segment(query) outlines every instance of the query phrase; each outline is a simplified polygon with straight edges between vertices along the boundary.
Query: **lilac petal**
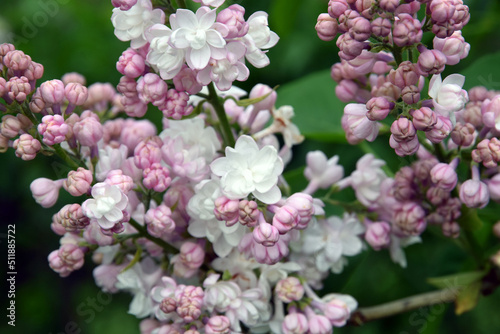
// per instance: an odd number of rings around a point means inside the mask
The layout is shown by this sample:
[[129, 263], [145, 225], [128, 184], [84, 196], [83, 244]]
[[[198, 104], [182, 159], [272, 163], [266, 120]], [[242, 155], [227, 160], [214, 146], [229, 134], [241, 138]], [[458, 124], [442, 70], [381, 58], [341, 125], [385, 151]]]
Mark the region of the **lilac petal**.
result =
[[195, 50], [193, 49], [189, 50], [186, 56], [186, 59], [191, 68], [200, 70], [206, 67], [207, 66], [210, 59], [210, 48], [206, 43], [201, 49]]

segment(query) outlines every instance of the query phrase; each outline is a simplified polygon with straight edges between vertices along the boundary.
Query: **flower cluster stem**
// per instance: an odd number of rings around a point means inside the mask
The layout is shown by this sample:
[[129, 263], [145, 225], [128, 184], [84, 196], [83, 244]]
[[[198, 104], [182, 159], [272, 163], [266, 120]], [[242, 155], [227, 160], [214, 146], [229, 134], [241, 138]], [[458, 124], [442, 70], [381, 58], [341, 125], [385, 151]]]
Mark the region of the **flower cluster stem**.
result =
[[215, 110], [221, 126], [221, 130], [223, 139], [225, 146], [234, 147], [235, 143], [234, 137], [232, 133], [226, 113], [219, 97], [212, 82], [207, 86], [209, 91], [209, 97], [208, 102], [211, 103]]
[[162, 247], [166, 252], [170, 254], [174, 254], [178, 253], [178, 250], [163, 240], [152, 236], [148, 233], [146, 228], [135, 221], [135, 220], [131, 219], [128, 223], [134, 227], [138, 232], [140, 235], [144, 237], [158, 245]]

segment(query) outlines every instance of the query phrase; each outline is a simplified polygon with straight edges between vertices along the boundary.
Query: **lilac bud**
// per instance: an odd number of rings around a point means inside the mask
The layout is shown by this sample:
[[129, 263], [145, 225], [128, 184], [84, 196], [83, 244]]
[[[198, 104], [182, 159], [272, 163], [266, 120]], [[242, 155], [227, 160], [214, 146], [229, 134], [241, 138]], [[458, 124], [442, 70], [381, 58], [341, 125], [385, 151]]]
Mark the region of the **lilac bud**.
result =
[[490, 195], [490, 198], [495, 201], [500, 201], [500, 174], [496, 174], [489, 180], [487, 182], [488, 187]]
[[329, 319], [333, 326], [337, 327], [341, 327], [345, 325], [347, 321], [350, 317], [350, 311], [347, 304], [343, 300], [337, 299], [333, 299], [326, 304], [323, 308], [324, 315]]
[[138, 52], [131, 48], [129, 48], [123, 52], [118, 61], [116, 65], [117, 70], [122, 74], [128, 77], [132, 78], [136, 78], [142, 75], [145, 69], [145, 61]]
[[285, 205], [277, 210], [273, 218], [272, 225], [278, 230], [280, 234], [284, 234], [296, 227], [298, 223], [300, 218], [297, 210], [293, 206]]
[[78, 83], [77, 83], [72, 82], [67, 84], [64, 90], [66, 99], [67, 99], [70, 104], [75, 105], [83, 105], [86, 101], [88, 97], [88, 89], [84, 86]]
[[453, 17], [455, 10], [455, 5], [456, 7], [455, 1], [451, 0], [433, 0], [430, 4], [428, 9], [431, 15], [432, 20], [437, 23], [444, 23], [448, 21]]
[[116, 170], [112, 170], [108, 172], [104, 181], [107, 184], [117, 186], [126, 196], [129, 191], [135, 187], [134, 181], [131, 176], [124, 174], [126, 170], [125, 164], [130, 160], [128, 158], [122, 165], [121, 169]]
[[362, 42], [366, 40], [370, 37], [371, 33], [371, 26], [370, 21], [363, 17], [356, 17], [348, 22], [349, 33], [352, 38], [357, 41]]
[[477, 166], [472, 166], [472, 178], [464, 182], [460, 187], [459, 193], [459, 197], [463, 204], [470, 208], [481, 208], [485, 207], [488, 203], [490, 197], [488, 187], [484, 182], [480, 181], [479, 170]]
[[459, 64], [460, 60], [468, 56], [470, 48], [470, 44], [466, 43], [460, 31], [455, 31], [450, 37], [442, 38], [435, 37], [433, 41], [434, 49], [441, 51], [445, 56], [447, 65], [454, 65]]
[[196, 72], [190, 68], [186, 65], [183, 65], [183, 68], [179, 72], [173, 79], [173, 82], [177, 91], [184, 91], [192, 95], [197, 93], [201, 91], [202, 87], [196, 80]]
[[2, 117], [2, 121], [0, 125], [0, 133], [4, 136], [8, 138], [12, 138], [17, 137], [18, 134], [21, 129], [22, 124], [18, 118], [11, 115], [6, 115]]
[[442, 225], [442, 231], [444, 236], [456, 239], [457, 238], [460, 236], [460, 227], [458, 223], [456, 222], [444, 222]]
[[487, 99], [488, 97], [489, 92], [487, 88], [483, 86], [475, 86], [468, 91], [469, 99], [470, 102], [481, 102]]
[[365, 240], [373, 249], [378, 250], [389, 246], [391, 240], [390, 237], [390, 233], [391, 229], [389, 224], [385, 222], [373, 222], [368, 225], [365, 234]]
[[171, 297], [165, 297], [161, 302], [159, 308], [160, 306], [161, 311], [167, 314], [175, 311], [177, 307], [177, 303], [175, 299]]
[[39, 89], [37, 89], [35, 93], [32, 96], [29, 105], [30, 110], [34, 113], [39, 113], [43, 110], [45, 109], [45, 103], [42, 97], [41, 97]]
[[70, 171], [67, 178], [63, 184], [65, 190], [73, 196], [80, 196], [87, 193], [91, 187], [93, 179], [92, 174], [89, 170], [80, 167], [75, 171]]
[[217, 219], [221, 221], [225, 221], [227, 226], [231, 226], [237, 223], [239, 218], [240, 209], [239, 208], [239, 200], [231, 200], [224, 196], [220, 196], [222, 197], [217, 198], [214, 203], [215, 205], [214, 209], [214, 213]]
[[414, 19], [411, 15], [407, 14], [399, 14], [394, 24], [393, 33], [393, 39], [395, 44], [400, 47], [413, 45], [420, 42], [423, 34], [422, 29], [422, 25], [418, 19]]
[[446, 117], [438, 116], [437, 121], [433, 128], [425, 133], [427, 139], [428, 139], [433, 143], [437, 144], [444, 140], [451, 132], [453, 128], [453, 126], [450, 120]]
[[286, 303], [289, 303], [293, 301], [298, 301], [303, 298], [304, 292], [304, 288], [298, 278], [290, 276], [285, 279], [281, 279], [276, 285], [275, 290], [276, 294], [280, 300]]
[[390, 146], [394, 149], [396, 154], [400, 156], [404, 156], [411, 155], [417, 152], [420, 146], [420, 144], [417, 136], [415, 136], [411, 138], [409, 138], [404, 141], [398, 141], [394, 139], [394, 135], [391, 135], [390, 138], [389, 142]]
[[454, 129], [451, 133], [451, 138], [456, 145], [465, 147], [469, 147], [474, 142], [475, 136], [475, 129], [473, 125], [469, 123], [461, 124], [463, 123], [457, 123]]
[[161, 166], [160, 163], [154, 163], [149, 167], [143, 170], [143, 184], [147, 189], [151, 189], [157, 192], [162, 192], [167, 189], [171, 182], [170, 173], [167, 167]]
[[439, 187], [447, 191], [452, 191], [455, 187], [457, 183], [458, 179], [455, 169], [458, 162], [458, 158], [449, 165], [445, 163], [439, 163], [432, 168], [430, 172], [431, 179], [434, 184]]
[[413, 86], [407, 86], [403, 89], [401, 93], [401, 97], [406, 104], [415, 104], [419, 102], [420, 100], [420, 90], [417, 86], [411, 85]]
[[373, 35], [380, 37], [387, 37], [391, 33], [392, 25], [391, 21], [389, 19], [381, 17], [377, 18], [371, 22], [371, 30]]
[[425, 212], [421, 206], [415, 202], [406, 202], [400, 204], [395, 210], [393, 220], [397, 232], [398, 232], [403, 236], [413, 236], [420, 235], [424, 231], [426, 227]]
[[32, 92], [32, 88], [29, 83], [29, 79], [24, 76], [19, 77], [14, 77], [10, 78], [8, 82], [6, 82], [5, 87], [7, 91], [7, 95], [8, 95], [10, 99], [15, 100], [21, 102], [25, 101], [28, 95]]
[[279, 239], [279, 230], [274, 226], [262, 220], [257, 227], [253, 231], [253, 237], [256, 242], [263, 245], [263, 246], [268, 247], [273, 246]]
[[130, 117], [135, 117], [140, 118], [144, 116], [146, 114], [147, 110], [147, 104], [137, 97], [133, 98], [125, 96], [123, 96], [121, 100], [125, 113]]
[[418, 85], [418, 83], [420, 76], [417, 69], [416, 65], [408, 61], [404, 61], [399, 65], [397, 69], [391, 70], [388, 76], [388, 80], [393, 84], [401, 89], [407, 86]]
[[42, 83], [39, 88], [40, 89], [40, 93], [45, 103], [49, 105], [56, 105], [62, 103], [64, 99], [65, 95], [65, 90], [64, 83], [60, 80], [55, 79], [48, 81]]
[[183, 243], [181, 247], [179, 256], [182, 263], [190, 269], [198, 269], [203, 264], [205, 257], [205, 252], [199, 244], [187, 241]]
[[367, 45], [366, 42], [361, 42], [354, 39], [348, 34], [342, 34], [337, 40], [336, 44], [339, 49], [339, 55], [341, 59], [347, 60], [351, 60], [360, 55]]
[[42, 118], [42, 122], [38, 126], [38, 131], [43, 137], [43, 141], [45, 144], [50, 146], [64, 141], [66, 135], [70, 129], [68, 125], [64, 123], [64, 118], [60, 115], [47, 115]]
[[303, 334], [307, 333], [309, 328], [307, 319], [305, 315], [301, 313], [291, 313], [286, 316], [283, 320], [282, 326], [282, 330], [284, 334]]
[[152, 235], [156, 237], [161, 238], [170, 234], [174, 231], [175, 227], [175, 223], [171, 217], [172, 213], [170, 208], [163, 204], [162, 204], [155, 208], [151, 208], [145, 213], [144, 220], [147, 225], [148, 232]]
[[162, 159], [162, 153], [161, 148], [163, 145], [163, 141], [159, 137], [155, 136], [156, 137], [150, 137], [142, 141], [135, 147], [134, 152], [134, 162], [137, 167], [141, 169], [145, 169], [149, 167], [155, 163], [160, 163]]
[[379, 3], [380, 8], [386, 11], [390, 12], [394, 12], [399, 5], [400, 4], [400, 0], [380, 0]]
[[25, 161], [31, 160], [35, 158], [37, 153], [41, 150], [41, 145], [39, 141], [28, 134], [22, 134], [19, 138], [14, 141], [13, 146], [15, 150], [15, 155]]
[[90, 224], [90, 219], [84, 215], [83, 211], [80, 204], [69, 204], [64, 206], [58, 213], [53, 216], [53, 221], [62, 226], [65, 230], [69, 232], [82, 230]]
[[480, 163], [482, 162], [486, 168], [492, 168], [496, 167], [498, 162], [500, 162], [500, 140], [495, 137], [491, 139], [485, 139], [481, 141], [481, 142], [477, 144], [477, 149], [472, 151], [472, 158], [475, 162]]
[[230, 320], [225, 316], [212, 316], [208, 321], [205, 326], [205, 333], [208, 334], [228, 334], [231, 332], [230, 325]]
[[13, 51], [15, 50], [15, 46], [13, 44], [7, 43], [4, 43], [0, 44], [0, 63], [4, 62], [3, 61], [3, 58], [8, 52]]
[[166, 94], [164, 102], [158, 104], [158, 108], [163, 112], [164, 117], [168, 118], [172, 118], [177, 120], [182, 118], [182, 117], [190, 115], [194, 109], [193, 106], [189, 105], [189, 96], [186, 92], [182, 91], [178, 91], [175, 89], [169, 89]]
[[450, 197], [450, 192], [440, 187], [436, 186], [430, 186], [426, 193], [427, 200], [428, 199], [433, 205], [438, 206], [442, 204], [447, 201]]
[[326, 334], [331, 334], [333, 330], [332, 328], [332, 324], [330, 323], [329, 319], [322, 315], [315, 314], [312, 310], [308, 313], [308, 318], [309, 332], [307, 333]]
[[33, 81], [40, 79], [42, 77], [44, 73], [44, 69], [43, 65], [32, 61], [29, 66], [24, 72], [23, 74], [26, 78], [27, 77], [30, 82]]
[[84, 262], [84, 253], [77, 245], [70, 243], [61, 245], [60, 249], [54, 251], [49, 254], [48, 259], [50, 267], [62, 277], [66, 277], [73, 271], [79, 269], [83, 266]]
[[219, 12], [217, 16], [217, 22], [224, 24], [229, 30], [229, 32], [225, 38], [230, 39], [236, 38], [240, 38], [247, 34], [249, 27], [248, 23], [244, 19], [245, 8], [239, 5], [235, 4]]
[[137, 3], [137, 0], [111, 0], [113, 6], [118, 8], [122, 11], [127, 11]]
[[412, 122], [415, 128], [422, 131], [428, 131], [432, 129], [437, 122], [437, 116], [435, 112], [431, 109], [427, 107], [422, 107], [422, 108], [409, 111], [413, 119]]
[[[290, 197], [286, 199], [285, 204], [286, 206], [293, 207], [298, 213], [298, 223], [295, 229], [303, 229], [307, 226], [311, 219], [314, 213], [313, 198], [309, 194], [303, 193], [293, 193]], [[341, 167], [337, 166], [337, 170]], [[343, 175], [343, 168], [342, 173]]]
[[482, 119], [485, 126], [492, 128], [498, 128], [498, 123], [500, 123], [500, 95], [495, 95], [492, 99], [488, 99], [484, 100], [481, 106]]
[[400, 117], [400, 118], [393, 122], [391, 126], [391, 131], [392, 135], [396, 141], [405, 141], [414, 138], [416, 135], [416, 130], [412, 122], [408, 118], [404, 117]]
[[350, 80], [342, 80], [335, 88], [335, 92], [338, 98], [343, 102], [347, 103], [356, 99], [356, 96], [359, 90], [359, 87], [354, 81]]
[[137, 83], [137, 91], [140, 99], [145, 103], [151, 102], [155, 106], [161, 105], [165, 99], [168, 88], [166, 82], [160, 78], [157, 74], [153, 73], [148, 73], [139, 79]]
[[98, 119], [96, 114], [91, 113], [97, 117], [86, 117], [77, 122], [73, 126], [73, 132], [75, 137], [81, 145], [91, 147], [96, 146], [98, 142], [102, 139], [103, 135], [103, 129], [102, 125]]
[[269, 94], [266, 98], [254, 104], [253, 103], [253, 108], [257, 110], [269, 110], [269, 111], [273, 109], [276, 102], [277, 96], [276, 92], [270, 87], [264, 84], [256, 84], [250, 92], [249, 97], [251, 99], [262, 97]]
[[336, 19], [331, 17], [329, 14], [323, 13], [318, 16], [317, 22], [315, 28], [317, 32], [319, 38], [324, 41], [329, 41], [334, 40], [338, 32], [338, 23]]
[[333, 18], [339, 18], [343, 13], [349, 9], [350, 9], [350, 7], [346, 0], [330, 0], [328, 4], [328, 11], [329, 15]]
[[73, 82], [74, 83], [78, 83], [82, 85], [84, 85], [86, 84], [86, 80], [84, 76], [76, 72], [71, 72], [64, 74], [61, 79], [65, 85], [66, 85]]
[[372, 5], [373, 7], [375, 1], [373, 0], [356, 0], [355, 3], [356, 10], [363, 16], [368, 19], [371, 19], [373, 15], [372, 9]]
[[417, 64], [418, 68], [420, 74], [427, 77], [427, 76], [443, 72], [447, 61], [446, 56], [440, 51], [435, 49], [433, 50], [426, 50], [420, 54], [418, 60]]
[[5, 66], [11, 70], [16, 71], [22, 71], [26, 70], [29, 66], [31, 62], [31, 57], [27, 55], [22, 51], [18, 50], [14, 50], [7, 52], [3, 57], [3, 62]]
[[239, 203], [239, 222], [243, 225], [247, 225], [250, 227], [252, 227], [256, 225], [259, 217], [261, 213], [259, 209], [258, 210], [258, 205], [255, 201], [241, 200]]
[[347, 134], [349, 130], [352, 134], [352, 135], [359, 139], [366, 139], [369, 141], [374, 141], [378, 134], [378, 123], [369, 120], [366, 116], [368, 111], [365, 104], [354, 104], [352, 103], [347, 105], [344, 109], [344, 114], [342, 118], [342, 126], [344, 130], [348, 129]]
[[393, 186], [394, 196], [397, 200], [401, 202], [413, 199], [417, 196], [417, 191], [418, 187], [415, 181], [415, 173], [412, 168], [408, 166], [404, 166], [397, 172], [394, 178], [394, 182]]

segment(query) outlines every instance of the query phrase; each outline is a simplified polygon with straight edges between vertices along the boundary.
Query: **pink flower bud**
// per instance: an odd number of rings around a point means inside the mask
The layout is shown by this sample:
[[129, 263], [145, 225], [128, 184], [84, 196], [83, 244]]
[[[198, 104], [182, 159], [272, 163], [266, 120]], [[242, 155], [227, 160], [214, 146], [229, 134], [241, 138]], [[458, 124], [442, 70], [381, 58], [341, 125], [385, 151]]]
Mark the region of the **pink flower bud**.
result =
[[466, 43], [460, 31], [455, 31], [450, 37], [442, 38], [435, 37], [433, 41], [434, 48], [442, 52], [446, 56], [446, 65], [455, 65], [459, 63], [461, 59], [463, 59], [468, 56], [470, 48], [470, 44]]
[[15, 150], [15, 155], [23, 160], [27, 161], [35, 158], [37, 153], [41, 150], [41, 145], [39, 141], [28, 134], [22, 134], [19, 138], [14, 141], [13, 146]]
[[428, 10], [430, 11], [432, 20], [437, 23], [444, 23], [451, 20], [454, 14], [456, 5], [455, 1], [451, 0], [433, 0], [430, 4]]
[[191, 242], [184, 242], [180, 249], [180, 259], [184, 265], [191, 269], [198, 269], [203, 264], [205, 257], [205, 253], [201, 245]]
[[496, 167], [498, 162], [500, 162], [500, 141], [495, 136], [491, 139], [485, 139], [481, 141], [481, 142], [477, 144], [477, 149], [472, 151], [472, 158], [475, 162], [480, 163], [482, 162], [484, 166], [488, 168], [492, 168]]
[[3, 62], [6, 67], [14, 71], [22, 71], [26, 70], [29, 66], [31, 62], [31, 57], [27, 55], [22, 51], [18, 50], [14, 50], [7, 52], [3, 57]]
[[82, 85], [84, 85], [86, 84], [86, 80], [84, 76], [76, 72], [70, 72], [65, 74], [64, 74], [61, 79], [65, 85], [68, 85], [70, 83], [78, 83]]
[[367, 229], [365, 233], [365, 240], [373, 249], [378, 250], [389, 246], [391, 240], [390, 235], [391, 229], [389, 224], [385, 222], [374, 222], [368, 225], [367, 224]]
[[4, 136], [8, 138], [12, 138], [16, 137], [21, 129], [22, 124], [18, 118], [11, 115], [6, 115], [2, 117], [2, 121], [0, 125], [0, 133]]
[[497, 95], [493, 98], [484, 100], [481, 106], [482, 119], [485, 126], [493, 128], [500, 129], [499, 122], [500, 124], [500, 95]]
[[414, 199], [417, 194], [417, 186], [415, 182], [415, 174], [412, 168], [408, 166], [404, 166], [397, 172], [394, 178], [394, 182], [393, 186], [394, 196], [398, 201], [402, 202], [408, 200]]
[[253, 237], [256, 242], [263, 245], [263, 246], [268, 247], [273, 246], [280, 238], [279, 234], [279, 230], [274, 226], [266, 222], [262, 216], [259, 224], [253, 231]]
[[[75, 137], [81, 145], [91, 147], [96, 146], [98, 142], [102, 139], [103, 135], [103, 129], [102, 125], [99, 120], [93, 117], [85, 117], [79, 121], [74, 124], [73, 128], [73, 132]], [[98, 115], [92, 114], [96, 116]]]
[[[107, 173], [106, 178], [104, 182], [110, 185], [114, 185], [119, 187], [126, 196], [128, 192], [135, 187], [134, 180], [128, 175], [124, 174], [124, 170], [118, 169], [120, 170], [112, 170]], [[122, 168], [124, 168], [123, 166], [122, 164]]]
[[403, 89], [401, 93], [401, 97], [406, 104], [415, 104], [419, 102], [420, 100], [420, 90], [417, 86], [411, 85], [413, 86], [408, 86]]
[[129, 48], [123, 52], [116, 64], [117, 71], [130, 78], [136, 78], [142, 75], [145, 69], [145, 63], [144, 58], [142, 58], [133, 48]]
[[276, 92], [272, 88], [267, 85], [263, 84], [256, 84], [250, 92], [249, 97], [251, 99], [259, 98], [267, 95], [267, 97], [262, 100], [258, 102], [253, 104], [254, 110], [267, 110], [271, 111], [273, 109], [276, 102], [277, 96]]
[[336, 46], [340, 49], [339, 53], [339, 57], [344, 60], [351, 60], [355, 58], [360, 55], [367, 45], [367, 43], [358, 41], [353, 38], [348, 34], [343, 34], [337, 39]]
[[148, 232], [155, 237], [162, 238], [163, 236], [171, 234], [175, 228], [175, 223], [171, 217], [172, 213], [170, 208], [163, 204], [162, 204], [156, 208], [152, 208], [147, 211], [145, 215], [145, 223], [147, 224]]
[[45, 103], [49, 105], [54, 105], [62, 103], [65, 96], [65, 90], [64, 83], [60, 80], [55, 79], [55, 80], [46, 81], [40, 85], [39, 90], [40, 88], [40, 93]]
[[160, 163], [155, 163], [143, 170], [143, 184], [147, 189], [151, 189], [157, 192], [162, 192], [166, 190], [170, 184], [171, 180], [169, 170], [165, 167], [160, 165]]
[[371, 99], [366, 103], [366, 107], [368, 110], [366, 116], [369, 120], [374, 121], [379, 121], [385, 119], [390, 112], [394, 107], [394, 103], [389, 102], [388, 98], [382, 97], [375, 97]]
[[137, 83], [137, 91], [140, 99], [145, 103], [151, 102], [155, 106], [161, 105], [165, 100], [168, 88], [166, 82], [160, 78], [157, 74], [153, 73], [148, 73], [140, 78]]
[[385, 97], [391, 101], [397, 101], [400, 97], [401, 93], [401, 89], [395, 85], [390, 82], [385, 82], [381, 85], [372, 87], [371, 95], [374, 97]]
[[45, 109], [45, 103], [39, 92], [40, 92], [38, 88], [35, 93], [32, 96], [29, 105], [30, 110], [34, 113], [39, 113], [43, 110]]
[[29, 94], [33, 91], [28, 79], [24, 76], [19, 77], [13, 77], [6, 83], [5, 87], [7, 91], [7, 95], [13, 100], [20, 102], [22, 102], [26, 100], [28, 94]]
[[324, 41], [329, 41], [333, 40], [336, 36], [338, 32], [338, 23], [336, 19], [331, 17], [329, 14], [323, 13], [318, 16], [317, 22], [315, 28], [319, 38]]
[[231, 332], [230, 327], [230, 320], [225, 316], [212, 316], [208, 321], [206, 325], [205, 326], [205, 333], [208, 334], [228, 334]]
[[335, 87], [335, 92], [337, 96], [341, 101], [346, 103], [349, 102], [356, 100], [356, 95], [358, 94], [359, 88], [358, 84], [351, 80], [343, 80]]
[[259, 209], [258, 210], [258, 205], [255, 201], [241, 200], [239, 203], [239, 222], [243, 225], [247, 225], [250, 227], [252, 227], [256, 225], [259, 217], [261, 213]]
[[391, 70], [388, 76], [388, 80], [393, 84], [402, 89], [407, 86], [418, 85], [418, 83], [420, 76], [417, 71], [418, 71], [416, 65], [408, 61], [404, 61], [399, 65], [397, 69]]
[[[314, 212], [313, 199], [311, 195], [304, 193], [298, 192], [300, 193], [295, 193], [285, 200], [285, 206], [293, 207], [298, 213], [298, 223], [295, 229], [302, 229], [306, 228], [311, 219]], [[340, 167], [336, 165], [335, 171], [336, 175], [339, 171]], [[325, 175], [332, 175], [327, 172]], [[335, 181], [338, 177], [334, 177]], [[342, 176], [343, 174], [343, 168], [342, 170]], [[328, 168], [331, 170], [333, 168]]]
[[350, 7], [346, 0], [330, 0], [328, 4], [328, 11], [329, 15], [333, 18], [339, 18], [346, 10], [350, 9]]
[[172, 118], [177, 120], [182, 118], [182, 117], [190, 115], [194, 109], [193, 106], [188, 104], [189, 99], [189, 95], [185, 92], [174, 89], [169, 89], [166, 94], [164, 102], [158, 105], [159, 109], [163, 112], [164, 117], [168, 118]]
[[422, 108], [410, 111], [410, 114], [413, 118], [412, 122], [415, 128], [422, 131], [428, 131], [432, 129], [437, 122], [437, 116], [435, 112], [431, 109], [426, 107], [422, 107]]
[[146, 139], [142, 141], [135, 147], [134, 152], [134, 162], [137, 167], [141, 169], [145, 169], [151, 166], [152, 164], [161, 162], [162, 156], [161, 148], [163, 145], [163, 141], [159, 137], [155, 136]]
[[487, 181], [487, 183], [490, 195], [490, 198], [495, 201], [500, 201], [500, 174], [497, 174]]
[[89, 170], [80, 167], [75, 171], [69, 171], [67, 179], [63, 182], [64, 189], [68, 191], [72, 196], [80, 196], [87, 193], [91, 187], [93, 179], [92, 174]]
[[373, 35], [380, 37], [387, 37], [391, 33], [392, 25], [391, 21], [390, 20], [386, 18], [379, 17], [377, 18], [371, 22], [371, 31]]
[[88, 89], [84, 86], [78, 83], [72, 82], [71, 82], [66, 85], [64, 90], [65, 96], [69, 103], [73, 105], [83, 105], [86, 101], [88, 97]]
[[309, 313], [308, 311], [308, 320], [309, 332], [307, 333], [327, 334], [331, 334], [333, 330], [332, 328], [332, 324], [330, 323], [329, 319], [322, 315], [315, 314], [311, 309]]
[[458, 181], [458, 177], [455, 171], [456, 165], [458, 162], [458, 160], [454, 160], [450, 165], [443, 163], [439, 163], [432, 168], [430, 172], [431, 179], [434, 184], [439, 187], [447, 191], [452, 191], [455, 187]]
[[397, 141], [406, 141], [411, 139], [416, 136], [416, 130], [412, 122], [408, 118], [404, 117], [400, 117], [400, 118], [393, 122], [391, 126], [391, 131], [393, 138]]
[[329, 319], [333, 326], [337, 327], [341, 327], [345, 325], [347, 321], [350, 317], [350, 311], [347, 305], [343, 300], [337, 299], [333, 299], [324, 305], [323, 310], [324, 315]]
[[437, 144], [444, 140], [451, 132], [453, 128], [453, 126], [450, 120], [446, 117], [438, 116], [437, 121], [433, 128], [425, 133], [427, 139], [428, 139], [433, 143]]
[[272, 265], [277, 263], [289, 254], [289, 249], [286, 241], [282, 240], [288, 236], [284, 235], [272, 246], [265, 246], [256, 242], [252, 239], [253, 244], [252, 247], [252, 254], [258, 263]]
[[120, 141], [128, 147], [130, 153], [132, 153], [135, 148], [139, 143], [139, 142], [148, 137], [155, 136], [156, 134], [156, 128], [150, 121], [146, 120], [142, 120], [138, 121], [134, 120], [127, 120], [124, 124], [122, 132], [121, 130]]
[[395, 210], [393, 220], [396, 230], [395, 232], [399, 232], [403, 236], [413, 236], [420, 235], [425, 229], [427, 224], [425, 218], [426, 215], [424, 209], [420, 205], [415, 202], [406, 202], [400, 204]]
[[488, 187], [484, 182], [480, 181], [479, 170], [477, 166], [472, 166], [472, 179], [467, 180], [460, 186], [459, 195], [461, 202], [470, 208], [481, 208], [485, 207], [488, 203], [490, 197]]
[[202, 288], [198, 286], [185, 286], [179, 285], [176, 290], [175, 294], [178, 304], [176, 311], [179, 316], [186, 322], [192, 322], [199, 318], [201, 314], [201, 310], [203, 303], [204, 292]]
[[162, 311], [167, 314], [175, 311], [177, 307], [177, 303], [175, 299], [171, 297], [166, 297], [161, 301], [160, 306], [159, 306]]
[[359, 139], [365, 139], [369, 141], [374, 141], [378, 134], [378, 123], [369, 120], [366, 116], [368, 111], [365, 104], [354, 104], [352, 103], [347, 105], [344, 109], [344, 114], [342, 118], [342, 126], [344, 130], [348, 129], [352, 134], [354, 136]]
[[426, 195], [427, 198], [433, 205], [438, 206], [442, 204], [447, 201], [450, 197], [450, 192], [440, 187], [436, 186], [432, 186], [427, 190]]
[[46, 208], [52, 207], [56, 202], [59, 194], [59, 189], [63, 186], [64, 179], [54, 181], [46, 178], [39, 178], [30, 183], [30, 188], [35, 201], [43, 207]]
[[404, 156], [411, 155], [417, 152], [420, 146], [419, 141], [417, 136], [412, 137], [402, 141], [396, 140], [392, 134], [390, 137], [389, 143], [391, 147], [395, 150], [396, 154], [400, 156]]
[[234, 4], [223, 10], [218, 13], [216, 21], [225, 25], [229, 29], [229, 33], [224, 37], [228, 39], [238, 38], [242, 37], [248, 33], [249, 27], [248, 23], [244, 20], [245, 8], [239, 5]]
[[349, 21], [348, 25], [349, 31], [350, 36], [355, 40], [361, 42], [365, 41], [366, 40], [370, 37], [371, 33], [371, 26], [370, 21], [363, 17], [357, 17]]
[[15, 46], [13, 44], [7, 43], [3, 43], [1, 44], [0, 45], [0, 63], [3, 62], [3, 58], [8, 52], [13, 51], [15, 50]]
[[444, 236], [456, 239], [457, 238], [460, 236], [460, 227], [458, 223], [456, 222], [444, 222], [442, 225], [442, 231]]
[[390, 12], [394, 12], [399, 5], [400, 4], [400, 0], [380, 0], [379, 4], [380, 8], [386, 11]]
[[66, 277], [73, 271], [79, 269], [83, 266], [84, 262], [84, 253], [78, 246], [74, 244], [69, 243], [67, 244], [63, 244], [59, 249], [54, 251], [49, 254], [48, 259], [50, 267], [62, 277]]
[[81, 230], [90, 224], [89, 218], [85, 216], [82, 209], [80, 205], [75, 203], [66, 205], [56, 214], [54, 216], [53, 220], [64, 227], [65, 231], [71, 232]]
[[221, 196], [215, 200], [214, 205], [215, 203], [214, 213], [217, 219], [221, 221], [225, 221], [227, 226], [231, 226], [238, 222], [240, 210], [239, 207], [239, 200], [231, 200], [224, 196]]
[[282, 330], [284, 334], [303, 334], [307, 333], [309, 328], [307, 319], [305, 315], [301, 313], [292, 313], [285, 316], [282, 325]]
[[304, 292], [304, 288], [298, 278], [289, 276], [285, 279], [282, 279], [276, 284], [275, 291], [279, 299], [285, 303], [289, 303], [293, 301], [298, 301], [303, 298]]
[[422, 52], [419, 56], [417, 64], [418, 68], [420, 74], [427, 77], [427, 76], [443, 72], [447, 61], [446, 56], [440, 51], [435, 49], [433, 50], [426, 50]]
[[35, 81], [41, 78], [42, 77], [44, 73], [44, 69], [43, 65], [32, 61], [29, 66], [24, 72], [23, 75], [28, 78], [29, 81]]
[[396, 45], [401, 47], [405, 46], [409, 46], [420, 42], [423, 34], [422, 29], [422, 25], [418, 19], [414, 19], [411, 15], [407, 14], [399, 14], [394, 24], [393, 33], [393, 40]]
[[118, 8], [122, 11], [127, 11], [137, 3], [137, 0], [113, 0], [111, 1], [113, 6]]
[[278, 230], [280, 234], [284, 234], [296, 227], [298, 223], [300, 218], [297, 210], [291, 206], [285, 205], [277, 210], [273, 218], [272, 225]]
[[135, 117], [140, 118], [144, 116], [146, 114], [147, 110], [147, 104], [137, 97], [133, 98], [127, 97], [128, 96], [123, 96], [121, 102], [123, 106], [124, 110], [129, 117]]

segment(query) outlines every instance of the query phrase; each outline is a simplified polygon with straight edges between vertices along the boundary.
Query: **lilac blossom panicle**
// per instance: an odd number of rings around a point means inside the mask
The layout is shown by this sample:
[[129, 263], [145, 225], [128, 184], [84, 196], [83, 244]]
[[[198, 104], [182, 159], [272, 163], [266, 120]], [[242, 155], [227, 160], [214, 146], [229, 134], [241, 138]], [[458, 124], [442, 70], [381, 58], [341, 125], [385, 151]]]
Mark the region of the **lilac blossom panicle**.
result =
[[[60, 238], [60, 247], [48, 255], [49, 266], [62, 278], [81, 268], [88, 254], [96, 265], [92, 276], [104, 292], [124, 291], [132, 295], [128, 313], [140, 319], [140, 332], [151, 334], [178, 333], [292, 333], [330, 333], [356, 319], [357, 301], [351, 296], [334, 293], [318, 296], [328, 276], [341, 273], [352, 258], [369, 249], [387, 253], [396, 265], [408, 266], [404, 248], [428, 239], [428, 227], [460, 242], [471, 229], [462, 223], [493, 202], [500, 202], [500, 92], [481, 87], [464, 90], [466, 78], [456, 72], [442, 78], [442, 73], [468, 56], [470, 48], [461, 31], [470, 19], [469, 10], [462, 0], [330, 0], [314, 24], [318, 37], [337, 51], [341, 60], [330, 68], [337, 98], [346, 104], [340, 122], [349, 144], [360, 144], [366, 154], [353, 161], [338, 153], [306, 152], [302, 192], [286, 182], [295, 147], [306, 139], [292, 119], [302, 111], [290, 105], [277, 105], [279, 91], [261, 82], [247, 93], [234, 85], [250, 78], [255, 68], [264, 68], [271, 62], [269, 50], [280, 41], [267, 12], [246, 13], [245, 7], [222, 0], [193, 0], [169, 3], [147, 0], [112, 0], [111, 22], [116, 38], [126, 43], [115, 67], [122, 76], [116, 87], [109, 83], [88, 84], [82, 75], [71, 71], [61, 78], [40, 82], [45, 69], [12, 44], [0, 44], [0, 149], [28, 162], [41, 154], [60, 159], [67, 167], [56, 180], [40, 176], [29, 185], [34, 200], [44, 208], [57, 207], [49, 225]], [[381, 144], [401, 162], [397, 167], [377, 156], [365, 141]], [[355, 168], [346, 171], [341, 164], [353, 162]], [[148, 120], [161, 116], [161, 127]], [[491, 229], [498, 237], [500, 222]], [[499, 255], [492, 256], [497, 267]]]

